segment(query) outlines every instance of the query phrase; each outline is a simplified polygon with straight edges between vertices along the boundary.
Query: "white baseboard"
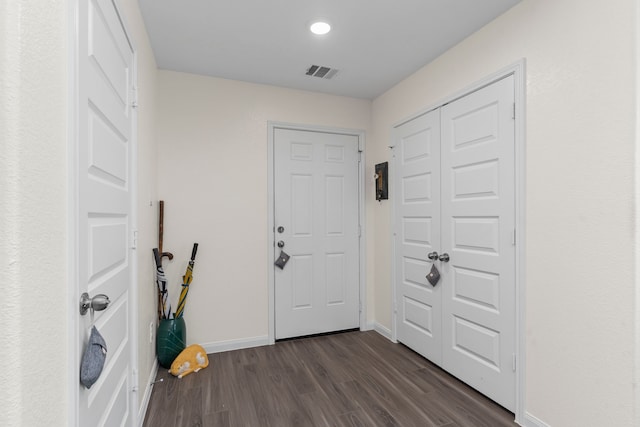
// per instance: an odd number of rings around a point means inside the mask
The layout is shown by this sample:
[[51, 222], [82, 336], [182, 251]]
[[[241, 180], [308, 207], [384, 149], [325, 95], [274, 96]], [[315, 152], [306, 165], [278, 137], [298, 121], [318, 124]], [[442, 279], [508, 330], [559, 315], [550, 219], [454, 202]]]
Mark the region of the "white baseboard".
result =
[[392, 334], [391, 330], [376, 322], [374, 325], [373, 329], [380, 334], [389, 340], [392, 341]]
[[145, 390], [142, 401], [139, 408], [138, 417], [138, 426], [142, 427], [144, 422], [145, 416], [147, 411], [151, 396], [153, 384], [152, 386], [153, 381], [154, 382], [158, 372], [159, 366], [157, 358], [155, 358], [153, 366], [148, 381], [145, 387]]
[[524, 427], [551, 427], [551, 426], [534, 416], [528, 413], [526, 413], [524, 419]]
[[374, 322], [368, 322], [361, 326], [360, 330], [363, 331], [375, 330], [375, 326]]
[[250, 338], [238, 339], [226, 341], [200, 344], [208, 354], [241, 349], [256, 347], [267, 345], [269, 345], [269, 341], [268, 336], [259, 336]]

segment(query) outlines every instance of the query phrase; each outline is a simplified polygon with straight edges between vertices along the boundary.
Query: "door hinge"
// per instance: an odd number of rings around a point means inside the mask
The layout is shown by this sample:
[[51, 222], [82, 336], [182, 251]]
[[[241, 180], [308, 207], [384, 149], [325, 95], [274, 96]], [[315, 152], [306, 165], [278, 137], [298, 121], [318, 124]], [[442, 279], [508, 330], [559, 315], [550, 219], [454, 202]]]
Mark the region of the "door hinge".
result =
[[360, 225], [358, 225], [358, 237], [361, 237], [362, 235], [362, 226]]
[[516, 246], [516, 229], [514, 229], [512, 235], [512, 245]]
[[133, 369], [132, 374], [132, 385], [131, 389], [133, 392], [137, 392], [138, 390], [138, 382], [139, 380], [138, 375], [138, 371], [137, 369]]
[[132, 234], [132, 238], [131, 249], [137, 249], [138, 237], [138, 230], [134, 230]]
[[359, 305], [359, 312], [362, 313], [362, 303], [360, 300]]
[[513, 352], [512, 359], [512, 371], [515, 372], [516, 372], [517, 360], [516, 354], [514, 353]]
[[516, 115], [516, 105], [517, 104], [513, 103], [512, 108], [512, 119], [516, 120], [515, 119]]
[[131, 106], [133, 109], [137, 109], [138, 107], [138, 91], [136, 87], [133, 87], [131, 91], [132, 93], [132, 101]]

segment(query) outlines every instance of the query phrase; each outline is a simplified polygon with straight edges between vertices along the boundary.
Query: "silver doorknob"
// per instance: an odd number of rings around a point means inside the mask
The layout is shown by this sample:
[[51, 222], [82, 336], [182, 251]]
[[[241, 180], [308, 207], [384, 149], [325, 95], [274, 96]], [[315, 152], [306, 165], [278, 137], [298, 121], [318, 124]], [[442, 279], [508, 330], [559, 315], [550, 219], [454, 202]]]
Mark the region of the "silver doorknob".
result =
[[438, 259], [438, 253], [436, 251], [429, 253], [427, 256], [430, 260], [434, 261]]
[[442, 253], [444, 254], [440, 255], [438, 259], [443, 262], [449, 262], [450, 258], [450, 256], [446, 253]]
[[106, 309], [110, 303], [110, 300], [108, 296], [103, 294], [99, 294], [91, 298], [88, 293], [84, 293], [81, 295], [80, 306], [80, 314], [85, 315], [89, 309], [97, 311], [101, 311]]
[[279, 248], [283, 248], [285, 245], [284, 241], [281, 240], [277, 242], [277, 245]]

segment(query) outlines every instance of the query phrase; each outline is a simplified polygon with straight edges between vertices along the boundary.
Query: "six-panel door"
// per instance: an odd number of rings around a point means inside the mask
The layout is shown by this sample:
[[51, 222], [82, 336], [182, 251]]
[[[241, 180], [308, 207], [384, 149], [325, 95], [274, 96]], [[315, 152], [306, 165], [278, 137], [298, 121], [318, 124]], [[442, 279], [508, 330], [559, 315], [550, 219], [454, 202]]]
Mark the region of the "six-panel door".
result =
[[274, 138], [274, 195], [275, 241], [284, 244], [282, 248], [276, 247], [276, 256], [282, 249], [291, 257], [283, 269], [275, 268], [275, 331], [277, 339], [355, 328], [359, 327], [359, 293], [358, 136], [276, 128]]

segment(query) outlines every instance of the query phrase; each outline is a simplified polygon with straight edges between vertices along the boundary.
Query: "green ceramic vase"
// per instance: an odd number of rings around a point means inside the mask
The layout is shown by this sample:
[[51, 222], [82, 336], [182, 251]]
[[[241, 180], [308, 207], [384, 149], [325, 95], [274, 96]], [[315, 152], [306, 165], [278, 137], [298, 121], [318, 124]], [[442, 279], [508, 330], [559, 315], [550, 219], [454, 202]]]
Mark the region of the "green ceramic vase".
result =
[[158, 329], [156, 340], [156, 350], [159, 363], [162, 367], [169, 369], [175, 359], [186, 347], [186, 325], [183, 317], [176, 319], [161, 319]]

